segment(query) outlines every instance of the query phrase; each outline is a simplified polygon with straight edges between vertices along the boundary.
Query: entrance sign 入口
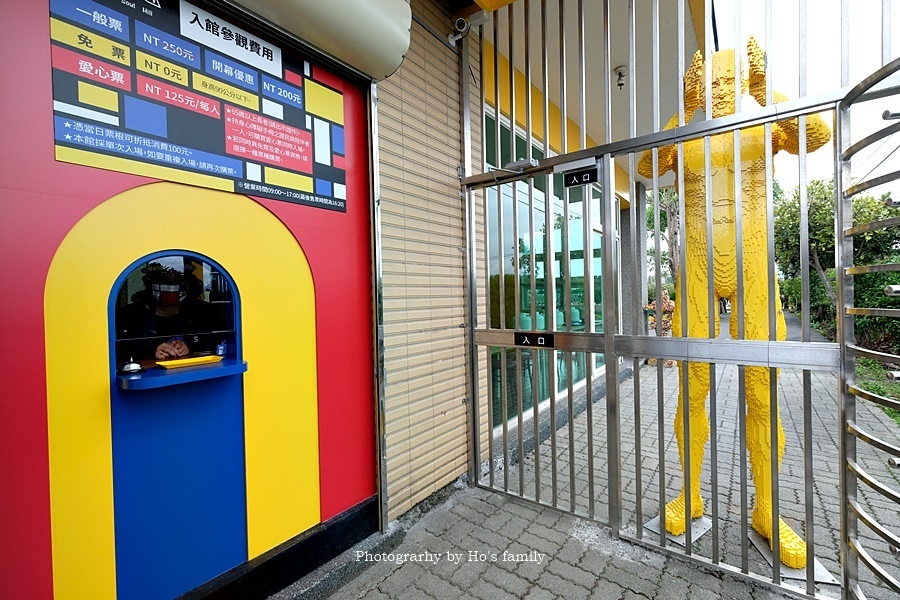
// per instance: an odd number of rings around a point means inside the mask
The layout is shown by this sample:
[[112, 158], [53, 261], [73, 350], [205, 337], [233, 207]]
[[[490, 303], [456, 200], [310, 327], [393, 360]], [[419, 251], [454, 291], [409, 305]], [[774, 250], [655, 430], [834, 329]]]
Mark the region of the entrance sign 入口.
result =
[[551, 333], [535, 332], [514, 332], [514, 342], [516, 346], [529, 346], [549, 348], [553, 348], [555, 341], [555, 335]]
[[50, 0], [50, 19], [56, 160], [346, 212], [346, 189], [343, 81], [294, 53], [288, 53], [261, 37], [185, 1], [166, 0], [150, 3], [115, 0]]
[[564, 186], [566, 188], [594, 183], [598, 183], [598, 174], [599, 172], [596, 166], [591, 168], [567, 172], [564, 175]]

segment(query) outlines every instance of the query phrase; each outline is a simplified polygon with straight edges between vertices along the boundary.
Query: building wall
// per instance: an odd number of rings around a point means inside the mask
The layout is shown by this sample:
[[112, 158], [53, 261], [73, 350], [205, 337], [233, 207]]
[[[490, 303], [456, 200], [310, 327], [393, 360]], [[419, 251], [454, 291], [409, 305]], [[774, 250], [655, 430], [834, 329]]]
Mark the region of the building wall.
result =
[[[461, 159], [460, 89], [457, 54], [414, 19], [412, 25], [410, 50], [398, 72], [378, 85], [379, 151], [384, 315], [387, 486], [389, 518], [397, 517], [467, 470], [466, 341], [466, 261], [464, 227], [465, 209], [457, 174]], [[413, 14], [441, 36], [450, 32], [450, 15], [429, 0], [413, 0]]]

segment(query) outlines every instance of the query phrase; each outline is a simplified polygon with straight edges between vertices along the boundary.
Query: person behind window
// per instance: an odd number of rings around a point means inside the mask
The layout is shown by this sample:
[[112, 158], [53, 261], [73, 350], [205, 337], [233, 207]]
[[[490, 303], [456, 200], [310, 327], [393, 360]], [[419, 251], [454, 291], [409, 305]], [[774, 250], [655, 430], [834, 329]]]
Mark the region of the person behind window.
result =
[[145, 288], [132, 295], [131, 303], [119, 308], [116, 316], [117, 338], [124, 342], [122, 350], [135, 358], [166, 360], [188, 356], [192, 352], [205, 351], [210, 349], [199, 334], [210, 332], [213, 324], [209, 304], [200, 299], [200, 282], [192, 273], [194, 266], [186, 265], [186, 272], [152, 261], [142, 269]]

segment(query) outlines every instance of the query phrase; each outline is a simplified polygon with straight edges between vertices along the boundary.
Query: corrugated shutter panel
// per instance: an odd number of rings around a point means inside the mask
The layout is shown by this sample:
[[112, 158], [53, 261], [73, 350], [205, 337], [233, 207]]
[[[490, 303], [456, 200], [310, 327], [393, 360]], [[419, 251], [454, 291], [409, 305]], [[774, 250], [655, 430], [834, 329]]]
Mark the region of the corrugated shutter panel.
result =
[[[457, 55], [415, 21], [412, 26], [410, 51], [399, 70], [378, 86], [379, 150], [381, 195], [384, 320], [387, 485], [389, 516], [391, 520], [465, 472], [467, 466], [466, 365], [466, 336], [460, 325], [466, 321], [464, 209], [459, 193], [458, 167], [461, 147]], [[429, 23], [437, 31], [447, 31], [450, 17], [428, 1], [412, 1], [413, 14]]]

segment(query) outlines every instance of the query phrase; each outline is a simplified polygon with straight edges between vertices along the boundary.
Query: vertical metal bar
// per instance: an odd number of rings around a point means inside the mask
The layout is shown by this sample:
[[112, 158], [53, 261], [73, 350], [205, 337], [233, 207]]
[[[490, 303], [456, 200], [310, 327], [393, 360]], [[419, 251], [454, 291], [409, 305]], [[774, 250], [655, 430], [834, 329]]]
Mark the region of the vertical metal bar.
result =
[[[499, 15], [495, 13], [492, 15], [493, 27], [493, 39], [494, 97], [495, 128], [494, 132], [495, 142], [495, 166], [502, 167], [501, 132], [500, 80], [499, 41]], [[498, 225], [497, 230], [498, 242], [498, 260], [499, 264], [498, 283], [498, 328], [504, 328], [505, 312], [503, 276], [503, 267], [502, 216], [502, 193], [501, 186], [497, 184], [496, 188], [498, 211]], [[505, 412], [505, 351], [500, 347], [500, 384], [499, 388], [500, 394], [501, 412]], [[494, 461], [492, 455], [491, 464], [491, 486], [494, 487]], [[506, 453], [506, 440], [504, 434], [503, 441], [504, 473], [506, 473], [505, 461]], [[493, 454], [493, 424], [492, 422], [491, 447], [491, 453]], [[493, 417], [493, 402], [490, 408], [491, 419]], [[501, 421], [505, 424], [505, 420], [501, 414]]]
[[375, 359], [377, 434], [376, 440], [378, 455], [378, 475], [379, 531], [385, 532], [389, 522], [388, 506], [387, 463], [385, 365], [383, 283], [383, 267], [380, 181], [378, 135], [377, 86], [373, 82], [369, 89], [370, 157], [372, 168], [372, 242], [374, 286], [373, 319], [375, 327], [374, 336], [374, 361]]
[[[514, 3], [507, 6], [508, 47], [510, 99], [510, 160], [516, 160], [523, 157], [517, 156], [517, 139], [516, 130], [518, 121], [516, 111], [517, 107], [515, 67], [516, 60], [515, 51], [515, 26]], [[521, 273], [519, 255], [519, 223], [518, 208], [519, 202], [518, 193], [519, 181], [514, 181], [511, 185], [512, 202], [513, 236], [512, 244], [514, 279], [514, 323], [512, 327], [518, 330], [520, 326], [519, 317], [521, 309]], [[515, 349], [517, 434], [518, 494], [524, 496], [523, 425], [522, 371], [522, 349]]]
[[[741, 143], [741, 130], [733, 131], [734, 149], [734, 183], [737, 292], [731, 318], [737, 317], [737, 333], [740, 340], [745, 339], [744, 298], [742, 174]], [[737, 409], [739, 437], [740, 507], [741, 571], [745, 574], [749, 572], [748, 522], [746, 426], [746, 371], [744, 365], [738, 365], [738, 398]], [[736, 47], [741, 37], [741, 0], [734, 0], [734, 39]], [[735, 91], [736, 113], [741, 113], [741, 79], [735, 76]], [[734, 74], [741, 73], [740, 52], [734, 51]]]
[[[770, 542], [774, 557], [773, 562], [773, 583], [779, 584], [781, 579], [780, 559], [779, 502], [779, 482], [778, 437], [779, 411], [777, 381], [777, 368], [771, 367], [769, 371], [769, 415], [770, 437], [769, 441], [771, 489], [772, 527]], [[776, 281], [774, 257], [774, 202], [772, 184], [773, 179], [772, 150], [772, 123], [766, 123], [764, 128], [766, 141], [765, 145], [766, 161], [766, 219], [767, 227], [768, 307], [769, 341], [777, 341], [776, 308]], [[767, 87], [771, 86], [772, 81], [768, 80]]]
[[583, 149], [587, 147], [586, 141], [587, 137], [586, 130], [587, 126], [586, 107], [586, 70], [585, 47], [585, 21], [584, 0], [578, 0], [577, 8], [578, 14], [578, 74], [579, 96], [579, 149]]
[[[467, 288], [467, 362], [469, 366], [467, 381], [467, 409], [470, 426], [470, 441], [468, 467], [468, 478], [470, 485], [474, 485], [480, 459], [479, 442], [478, 388], [480, 379], [478, 365], [478, 348], [474, 340], [474, 333], [477, 322], [477, 278], [475, 254], [475, 217], [474, 194], [470, 189], [464, 189], [464, 216], [466, 243]], [[471, 90], [467, 70], [471, 62], [469, 37], [464, 37], [461, 41], [461, 48], [458, 64], [458, 72], [461, 88], [460, 98], [463, 175], [468, 176], [472, 171], [472, 133]]]
[[[712, 0], [704, 0], [704, 77], [704, 113], [707, 120], [713, 119], [712, 94], [712, 47], [713, 43], [712, 22]], [[737, 55], [737, 40], [734, 41], [735, 53]], [[736, 81], [741, 78], [735, 77]], [[688, 114], [686, 118], [691, 117]]]
[[469, 308], [467, 349], [470, 376], [468, 398], [467, 404], [470, 416], [470, 457], [468, 473], [468, 480], [470, 485], [475, 485], [478, 477], [478, 466], [481, 462], [480, 417], [479, 411], [480, 401], [479, 387], [481, 380], [481, 371], [479, 367], [479, 347], [475, 344], [474, 333], [478, 326], [478, 297], [477, 290], [478, 282], [476, 249], [477, 245], [476, 234], [476, 223], [475, 192], [468, 188], [465, 193], [466, 205], [466, 236], [468, 283], [467, 287]]
[[684, 82], [685, 66], [684, 62], [685, 40], [685, 11], [684, 0], [678, 0], [677, 5], [677, 58], [678, 80], [677, 95], [678, 93], [678, 122], [679, 126], [684, 126], [686, 119], [684, 97]]
[[[567, 83], [567, 54], [565, 28], [565, 8], [566, 0], [559, 0], [559, 40], [560, 129], [560, 155], [568, 151]], [[571, 331], [571, 279], [570, 275], [571, 265], [569, 243], [569, 189], [564, 187], [562, 198], [563, 208], [563, 221], [561, 229], [561, 247], [560, 268], [564, 269], [563, 288], [563, 321], [566, 331]], [[567, 351], [564, 355], [564, 363], [566, 371], [569, 435], [570, 501], [570, 510], [575, 510], [574, 452], [573, 403], [572, 353]]]
[[[545, 205], [545, 232], [544, 236], [545, 248], [544, 256], [545, 264], [545, 324], [548, 331], [555, 331], [555, 309], [556, 303], [555, 280], [554, 215], [553, 184], [553, 174], [547, 174], [544, 197]], [[556, 439], [556, 369], [557, 351], [550, 349], [548, 353], [548, 370], [550, 405], [551, 474], [552, 506], [556, 507], [558, 503], [557, 448]], [[541, 10], [542, 30], [542, 78], [543, 100], [543, 143], [544, 158], [550, 155], [549, 97], [549, 59], [547, 39], [547, 0], [542, 0]]]
[[[528, 157], [532, 157], [534, 140], [533, 123], [533, 108], [531, 52], [530, 17], [530, 0], [524, 0], [524, 21], [525, 101], [526, 145]], [[540, 441], [538, 375], [539, 353], [535, 350], [529, 350], [530, 363], [533, 427], [533, 443], [535, 494], [535, 501], [540, 503]], [[530, 309], [531, 329], [536, 330], [536, 256], [534, 244], [535, 232], [534, 178], [528, 178], [529, 233], [529, 267]]]
[[[843, 231], [852, 220], [852, 198], [844, 194], [845, 182], [852, 182], [850, 161], [840, 161], [841, 152], [852, 143], [850, 121], [850, 107], [838, 109], [838, 127], [836, 133], [837, 141], [835, 154], [836, 170], [835, 193], [838, 197], [835, 223], [837, 288], [837, 329], [841, 355], [839, 406], [841, 434], [839, 438], [841, 518], [841, 532], [840, 555], [842, 567], [842, 585], [845, 590], [851, 589], [858, 582], [858, 561], [856, 553], [850, 549], [849, 542], [857, 537], [857, 522], [849, 508], [849, 503], [856, 500], [857, 492], [856, 477], [848, 467], [848, 462], [857, 460], [855, 437], [846, 433], [846, 424], [856, 419], [856, 406], [855, 397], [847, 392], [847, 386], [854, 382], [855, 359], [846, 346], [854, 342], [854, 317], [846, 312], [854, 303], [853, 277], [846, 274], [846, 269], [853, 265], [852, 240], [843, 235]], [[842, 20], [847, 18], [847, 3], [842, 1]], [[846, 55], [841, 59], [846, 63]]]
[[[609, 510], [609, 524], [614, 539], [620, 536], [622, 507], [621, 494], [621, 467], [620, 460], [621, 452], [618, 392], [618, 361], [615, 350], [614, 339], [618, 331], [618, 304], [616, 287], [619, 275], [617, 267], [616, 230], [616, 216], [617, 204], [614, 191], [613, 157], [607, 153], [603, 157], [602, 188], [603, 192], [601, 216], [602, 221], [603, 291], [604, 343], [606, 374], [607, 443]], [[608, 18], [608, 0], [604, 0], [604, 16]], [[610, 31], [606, 27], [606, 40]]]
[[559, 98], [560, 102], [559, 106], [560, 112], [560, 145], [559, 154], [564, 154], [568, 151], [567, 132], [568, 127], [567, 106], [567, 60], [565, 26], [565, 6], [566, 0], [559, 0], [558, 7], [558, 21], [559, 31], [558, 35], [559, 49], [559, 79], [560, 91]]
[[[502, 450], [503, 462], [503, 489], [508, 492], [509, 486], [509, 479], [508, 430], [508, 384], [507, 347], [500, 347], [501, 409]], [[505, 296], [505, 245], [504, 240], [505, 236], [504, 209], [503, 193], [502, 186], [498, 185], [497, 190], [498, 229], [499, 265], [499, 275], [498, 279], [499, 293], [499, 305], [500, 313], [499, 318], [500, 328], [504, 330], [508, 325], [505, 318], [506, 309]]]
[[[805, 369], [802, 374], [803, 402], [804, 494], [807, 555], [806, 576], [806, 593], [812, 597], [815, 593], [815, 553], [814, 474], [814, 465], [812, 449], [812, 411], [811, 372]], [[809, 217], [807, 171], [807, 149], [806, 116], [799, 116], [799, 187], [800, 221], [801, 306], [801, 338], [803, 342], [811, 342], [809, 302], [810, 298], [809, 245]], [[807, 0], [799, 0], [799, 21], [800, 27], [798, 43], [799, 61], [798, 81], [800, 98], [805, 97], [807, 93], [807, 66], [808, 54], [807, 21]]]
[[461, 152], [463, 175], [468, 177], [472, 172], [472, 126], [471, 103], [471, 89], [469, 77], [467, 72], [470, 61], [470, 41], [467, 35], [461, 39], [461, 48], [458, 60], [458, 75], [460, 83], [460, 98], [461, 132], [462, 145]]
[[[663, 363], [662, 359], [657, 358], [657, 408], [658, 440], [658, 458], [659, 480], [658, 484], [659, 526], [659, 543], [661, 547], [666, 548], [666, 535], [665, 502], [666, 498], [665, 439], [665, 429], [664, 418], [665, 412], [663, 387], [664, 383]], [[662, 283], [661, 268], [659, 184], [658, 148], [653, 146], [652, 151], [653, 179], [654, 242], [654, 266], [656, 294], [655, 303], [655, 314], [656, 336], [662, 336]], [[652, 50], [651, 54], [652, 70], [652, 106], [653, 132], [660, 131], [660, 68], [659, 45], [659, 0], [651, 0], [651, 36]]]
[[[741, 73], [741, 52], [738, 51], [738, 45], [741, 39], [740, 31], [741, 17], [741, 4], [740, 0], [734, 0], [733, 12], [734, 18], [733, 26], [734, 28], [733, 34], [734, 44], [734, 73], [737, 74]], [[735, 76], [734, 80], [735, 114], [741, 113], [742, 85], [741, 77]], [[735, 165], [736, 171], [739, 165]]]
[[[485, 319], [487, 328], [492, 328], [491, 313], [491, 298], [490, 281], [491, 277], [490, 260], [490, 242], [491, 238], [490, 227], [489, 195], [490, 188], [484, 188], [482, 195], [484, 234], [484, 287]], [[482, 135], [482, 153], [483, 157], [482, 168], [486, 170], [491, 160], [498, 162], [496, 157], [488, 157], [486, 124], [487, 120], [486, 76], [485, 69], [487, 48], [485, 42], [486, 25], [482, 25], [479, 30], [480, 34], [479, 38], [480, 48], [479, 53], [481, 70], [480, 75]], [[487, 418], [488, 424], [487, 435], [488, 468], [489, 486], [494, 487], [493, 421], [493, 368], [490, 348], [487, 348], [487, 364], [491, 379], [490, 386], [487, 397]], [[496, 84], [497, 59], [496, 46], [496, 35], [493, 36], [494, 44], [493, 68], [495, 76], [494, 134], [496, 140], [496, 135], [499, 130], [499, 103], [496, 99], [498, 88]], [[476, 481], [481, 479], [476, 472]], [[476, 410], [482, 409], [479, 404]], [[474, 467], [480, 468], [480, 463]], [[495, 151], [499, 152], [495, 145]]]
[[[706, 135], [704, 143], [705, 202], [706, 224], [706, 247], [708, 294], [707, 302], [708, 320], [708, 337], [712, 339], [716, 337], [716, 321], [718, 317], [718, 295], [715, 286], [714, 242], [712, 189], [711, 138]], [[719, 559], [718, 487], [717, 471], [718, 467], [716, 385], [716, 363], [712, 362], [708, 365], [709, 373], [709, 398], [710, 405], [709, 414], [711, 447], [710, 454], [711, 495], [712, 529], [712, 562], [717, 563]], [[707, 25], [707, 47], [711, 36]], [[711, 106], [710, 97], [707, 94], [707, 105]], [[706, 68], [707, 73], [711, 70]]]
[[[617, 287], [620, 275], [618, 271], [617, 226], [618, 203], [615, 192], [615, 164], [612, 155], [606, 154], [603, 158], [603, 171], [601, 207], [603, 274], [604, 355], [606, 370], [607, 408], [608, 498], [609, 524], [615, 539], [620, 535], [622, 516], [621, 462], [618, 361], [614, 340], [618, 332], [619, 312]], [[604, 0], [602, 8], [603, 22], [604, 70], [604, 137], [607, 144], [612, 140], [612, 121], [611, 70], [611, 29], [609, 0]]]
[[[845, 269], [853, 265], [853, 241], [842, 234], [844, 229], [853, 223], [852, 198], [844, 194], [845, 187], [852, 181], [850, 161], [841, 161], [842, 151], [852, 143], [850, 107], [842, 108], [838, 105], [836, 112], [838, 123], [836, 134], [835, 177], [836, 210], [835, 227], [836, 250], [835, 255], [837, 279], [837, 329], [841, 355], [839, 399], [840, 424], [839, 451], [840, 460], [841, 536], [840, 550], [843, 589], [850, 590], [858, 582], [858, 561], [856, 553], [849, 548], [849, 541], [857, 537], [857, 520], [849, 508], [849, 501], [856, 501], [857, 493], [856, 475], [847, 467], [847, 461], [856, 459], [856, 438], [846, 432], [846, 422], [856, 419], [856, 398], [847, 392], [847, 386], [855, 381], [855, 359], [846, 346], [855, 342], [854, 317], [845, 310], [854, 305], [853, 277], [846, 274]], [[846, 87], [849, 83], [849, 28], [850, 8], [848, 0], [842, 0], [840, 5], [841, 31], [841, 86]]]
[[[632, 261], [633, 270], [632, 287], [632, 335], [639, 336], [644, 332], [640, 322], [643, 312], [642, 308], [647, 299], [642, 296], [643, 282], [646, 277], [646, 271], [640, 268], [641, 253], [646, 252], [645, 240], [638, 240], [638, 233], [641, 229], [637, 225], [637, 219], [641, 213], [637, 210], [637, 203], [645, 200], [638, 197], [638, 187], [635, 180], [635, 157], [633, 152], [628, 154], [629, 189], [632, 195], [629, 208], [630, 234], [633, 248]], [[641, 358], [633, 355], [632, 360], [633, 377], [634, 421], [635, 498], [636, 527], [638, 540], [643, 538], [643, 488], [642, 465], [643, 456], [642, 445], [643, 430], [640, 385]], [[633, 2], [629, 1], [630, 7], [633, 9]]]
[[[644, 197], [637, 198], [639, 194], [635, 179], [635, 157], [633, 152], [628, 155], [629, 173], [629, 191], [631, 195], [629, 209], [630, 233], [633, 250], [632, 263], [633, 267], [632, 308], [632, 335], [641, 335], [645, 331], [640, 321], [644, 314], [642, 308], [648, 300], [642, 294], [643, 284], [646, 279], [646, 270], [640, 268], [642, 264], [642, 253], [646, 253], [646, 240], [637, 238], [641, 229], [637, 224], [637, 219], [646, 212], [637, 210], [638, 202], [646, 202]], [[636, 529], [638, 539], [643, 539], [643, 519], [642, 441], [640, 375], [641, 359], [635, 355], [632, 359], [635, 436], [635, 461]], [[636, 38], [635, 0], [628, 0], [629, 33], [628, 52], [629, 122], [629, 138], [636, 137]]]
[[[663, 359], [656, 357], [657, 375], [657, 418], [658, 430], [659, 500], [660, 514], [659, 540], [661, 547], [666, 548], [666, 537], [665, 533], [666, 525], [665, 511], [666, 491], [666, 463], [665, 450], [666, 444], [664, 415], [666, 414], [664, 402], [664, 384]], [[656, 336], [662, 337], [663, 333], [662, 274], [661, 276], [661, 236], [659, 190], [658, 148], [652, 147], [653, 176], [654, 245], [654, 269], [656, 282], [655, 316]]]
[[[583, 204], [583, 231], [584, 289], [583, 318], [586, 333], [594, 333], [594, 317], [595, 313], [594, 296], [594, 274], [593, 263], [594, 257], [593, 242], [592, 207], [592, 188], [588, 186], [584, 189]], [[594, 353], [585, 353], [587, 440], [588, 485], [588, 516], [593, 519], [595, 511], [594, 470], [593, 387], [594, 365]]]
[[[482, 196], [484, 221], [484, 268], [485, 276], [484, 293], [486, 309], [486, 324], [488, 328], [492, 327], [490, 299], [491, 295], [490, 284], [491, 274], [490, 265], [491, 235], [489, 202], [490, 188], [485, 188]], [[494, 464], [493, 431], [494, 426], [493, 417], [493, 407], [494, 397], [492, 349], [488, 347], [488, 362], [492, 380], [488, 400], [487, 414], [488, 422], [488, 441], [489, 485], [494, 488]]]
[[[682, 392], [683, 440], [682, 457], [685, 516], [686, 527], [685, 532], [685, 553], [689, 556], [693, 554], [692, 517], [693, 512], [691, 491], [694, 474], [691, 467], [691, 455], [690, 382], [690, 361], [682, 360], [681, 365], [681, 384]], [[682, 337], [690, 337], [687, 309], [687, 265], [686, 204], [684, 190], [684, 142], [678, 142], [677, 160], [678, 218], [680, 253], [677, 296], [680, 308], [681, 326]]]
[[[517, 116], [516, 114], [517, 106], [515, 72], [515, 65], [516, 61], [515, 50], [515, 41], [514, 32], [515, 28], [514, 9], [515, 3], [507, 5], [508, 54], [509, 99], [510, 99], [509, 113], [510, 117], [510, 153], [509, 160], [514, 161], [524, 157], [517, 156], [516, 139]], [[515, 204], [516, 188], [516, 184], [513, 182], [513, 195]]]
[[[478, 42], [480, 115], [481, 131], [481, 145], [482, 161], [480, 167], [482, 171], [487, 169], [487, 148], [485, 130], [487, 116], [485, 86], [486, 79], [485, 70], [485, 25], [480, 25]], [[485, 267], [484, 273], [485, 297], [485, 326], [490, 329], [489, 291], [490, 277], [488, 248], [485, 244]], [[469, 481], [473, 486], [480, 478], [481, 451], [480, 421], [477, 439], [478, 449], [478, 461], [472, 466], [475, 470], [474, 477]], [[479, 396], [476, 392], [471, 401], [476, 414], [480, 415], [481, 405]], [[482, 215], [484, 237], [487, 245], [488, 214], [485, 209]], [[488, 348], [487, 356], [488, 362], [487, 373], [491, 373], [490, 366], [490, 353]], [[473, 250], [473, 263], [477, 265], [477, 251]], [[477, 224], [477, 211], [473, 211], [473, 224]], [[482, 197], [486, 199], [487, 190], [482, 190]], [[473, 239], [473, 248], [477, 245], [477, 239]], [[487, 432], [490, 446], [490, 428]], [[490, 405], [490, 390], [487, 396]], [[483, 209], [488, 208], [485, 202]], [[472, 323], [474, 328], [477, 323]], [[473, 234], [473, 238], [478, 237]], [[478, 373], [477, 369], [473, 372]], [[477, 299], [477, 290], [475, 294]]]
[[[682, 337], [689, 337], [687, 311], [686, 240], [686, 209], [684, 189], [684, 142], [677, 142], [677, 170], [676, 177], [678, 194], [679, 214], [678, 218], [680, 253], [677, 298], [680, 309]], [[683, 485], [686, 492], [691, 489], [692, 481], [690, 431], [690, 382], [689, 377], [690, 365], [689, 361], [681, 361], [681, 386], [683, 397], [683, 441]], [[678, 94], [678, 126], [683, 126], [687, 120], [684, 92], [685, 11], [684, 0], [678, 0], [677, 16], [678, 26], [677, 36]], [[685, 493], [685, 553], [692, 556], [692, 498], [690, 493]]]
[[[571, 309], [572, 305], [571, 282], [571, 270], [572, 266], [570, 242], [570, 231], [569, 227], [570, 215], [569, 211], [570, 197], [569, 188], [563, 188], [563, 222], [561, 232], [562, 255], [560, 261], [561, 266], [565, 263], [564, 283], [563, 321], [567, 332], [572, 332]], [[575, 491], [575, 450], [574, 427], [574, 387], [573, 354], [570, 350], [565, 355], [568, 416], [568, 437], [570, 500], [569, 509], [574, 513], [576, 496]]]
[[[769, 443], [771, 488], [772, 526], [770, 544], [773, 554], [773, 583], [780, 584], [781, 579], [780, 556], [780, 522], [778, 439], [779, 411], [777, 380], [777, 369], [773, 367], [769, 369], [769, 415], [770, 437]], [[764, 127], [765, 139], [766, 226], [767, 249], [766, 260], [768, 272], [767, 284], [769, 341], [777, 341], [776, 306], [776, 284], [774, 238], [774, 200], [773, 181], [774, 177], [773, 160], [772, 122], [767, 122]], [[772, 0], [765, 0], [765, 32], [766, 48], [772, 43]], [[773, 77], [771, 72], [767, 72], [766, 83], [766, 106], [773, 104]]]
[[[582, 227], [583, 243], [583, 318], [586, 333], [594, 332], [594, 310], [593, 250], [592, 187], [588, 186], [583, 189]], [[586, 388], [587, 450], [588, 492], [588, 516], [593, 519], [595, 515], [594, 464], [593, 394], [594, 353], [584, 352]], [[583, 149], [586, 145], [587, 133], [586, 105], [585, 10], [583, 0], [578, 0], [579, 100], [580, 104], [579, 121], [579, 147]]]
[[494, 99], [495, 129], [494, 133], [495, 141], [495, 149], [496, 157], [494, 166], [499, 167], [503, 167], [501, 145], [501, 117], [500, 94], [499, 27], [499, 14], [495, 12], [492, 16], [493, 28], [493, 64], [494, 86]]
[[478, 55], [479, 63], [479, 91], [480, 105], [481, 137], [482, 161], [480, 167], [482, 171], [486, 170], [488, 162], [485, 126], [487, 115], [486, 83], [485, 64], [485, 55], [486, 51], [485, 40], [486, 25], [481, 24], [478, 29], [479, 33], [478, 41], [479, 45]]

